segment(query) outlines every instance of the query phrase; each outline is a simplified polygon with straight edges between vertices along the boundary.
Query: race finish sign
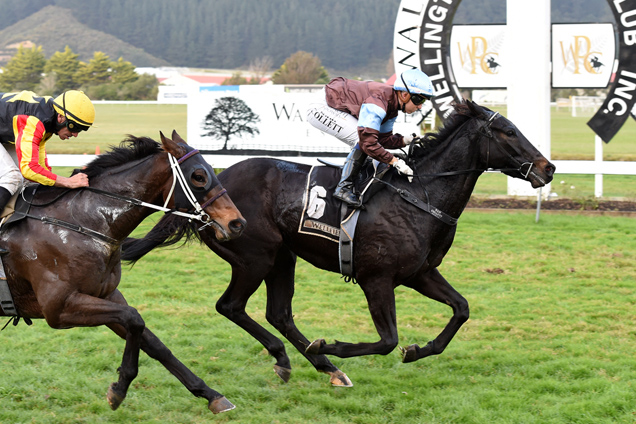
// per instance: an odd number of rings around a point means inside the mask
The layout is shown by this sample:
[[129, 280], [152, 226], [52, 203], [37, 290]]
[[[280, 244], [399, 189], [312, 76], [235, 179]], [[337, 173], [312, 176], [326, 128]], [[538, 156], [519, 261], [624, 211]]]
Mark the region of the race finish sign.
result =
[[[460, 88], [506, 88], [506, 57], [500, 54], [506, 26], [452, 26], [452, 20], [461, 0], [402, 0], [397, 14], [394, 38], [394, 54], [396, 75], [410, 68], [419, 68], [431, 78], [436, 94], [433, 104], [439, 116], [445, 119], [453, 112], [452, 103], [461, 100]], [[553, 87], [606, 87], [615, 65], [615, 50], [611, 24], [590, 24], [586, 25], [554, 25], [552, 45]], [[636, 120], [636, 0], [607, 0], [616, 20], [619, 45], [618, 68], [608, 96], [602, 107], [588, 123], [591, 129], [605, 141], [609, 142], [622, 126], [630, 113]]]
[[609, 94], [601, 107], [587, 124], [604, 142], [609, 143], [627, 119], [630, 113], [636, 119], [634, 106], [636, 102], [636, 0], [607, 0], [616, 20], [619, 45], [619, 64], [614, 81], [611, 86]]

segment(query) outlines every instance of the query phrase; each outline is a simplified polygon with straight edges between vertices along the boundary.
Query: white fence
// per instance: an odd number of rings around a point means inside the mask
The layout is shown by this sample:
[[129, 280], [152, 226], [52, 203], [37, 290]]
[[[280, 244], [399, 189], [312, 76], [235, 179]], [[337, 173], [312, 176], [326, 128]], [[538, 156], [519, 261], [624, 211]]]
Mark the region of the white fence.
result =
[[[636, 175], [636, 162], [612, 161], [603, 161], [603, 141], [596, 135], [595, 144], [595, 159], [591, 161], [567, 160], [558, 160], [552, 161], [556, 166], [558, 174], [572, 174], [595, 175], [595, 197], [603, 197], [603, 175]], [[76, 155], [50, 154], [49, 159], [50, 166], [63, 166], [82, 167], [94, 159], [96, 155]], [[205, 160], [216, 168], [226, 168], [240, 161], [245, 160], [249, 156], [215, 155], [204, 155]], [[317, 157], [299, 156], [291, 157], [287, 156], [279, 158], [311, 165], [318, 164]], [[431, 113], [426, 119], [427, 129], [435, 122], [435, 114]], [[158, 104], [158, 102], [148, 101], [144, 102], [102, 102], [105, 103], [129, 103]], [[343, 161], [338, 158], [324, 158], [325, 160], [338, 163]]]

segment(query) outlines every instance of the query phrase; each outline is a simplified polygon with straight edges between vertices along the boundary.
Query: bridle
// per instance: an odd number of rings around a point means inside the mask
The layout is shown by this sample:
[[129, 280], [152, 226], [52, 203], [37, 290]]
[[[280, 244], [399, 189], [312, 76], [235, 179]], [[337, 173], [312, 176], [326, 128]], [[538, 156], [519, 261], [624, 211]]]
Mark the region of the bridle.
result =
[[[428, 174], [423, 174], [415, 173], [413, 177], [433, 177], [450, 176], [470, 173], [487, 171], [492, 172], [519, 172], [525, 179], [531, 174], [541, 181], [544, 180], [531, 170], [534, 165], [530, 162], [521, 162], [516, 158], [512, 156], [504, 146], [504, 142], [496, 138], [493, 133], [491, 128], [494, 122], [502, 116], [497, 112], [491, 112], [490, 116], [486, 120], [477, 118], [481, 121], [480, 125], [470, 138], [473, 143], [478, 136], [479, 141], [484, 138], [487, 140], [486, 157], [486, 165], [485, 169], [476, 168], [470, 169]], [[516, 168], [491, 168], [489, 165], [490, 161], [491, 141], [494, 141], [496, 147], [502, 152], [514, 163], [519, 166]], [[409, 151], [407, 157], [410, 166], [415, 167], [415, 163], [412, 159], [412, 154], [415, 143], [409, 145]], [[510, 143], [505, 143], [505, 145], [514, 150], [517, 155], [521, 157], [523, 156], [518, 147]], [[527, 170], [523, 169], [527, 166]]]
[[[194, 220], [206, 224], [198, 230], [200, 230], [212, 224], [210, 216], [203, 210], [226, 193], [226, 189], [222, 187], [219, 192], [202, 204], [201, 203], [205, 194], [210, 191], [211, 182], [212, 178], [207, 169], [201, 165], [195, 164], [187, 166], [183, 165], [188, 159], [200, 153], [198, 149], [193, 149], [185, 155], [178, 159], [169, 153], [168, 158], [170, 163], [173, 176], [173, 181], [169, 192], [163, 206], [156, 205], [99, 189], [90, 187], [86, 187], [83, 189], [90, 191], [109, 197], [121, 200], [131, 204], [146, 207], [187, 218], [191, 221]], [[197, 187], [193, 185], [190, 178], [186, 178], [184, 174], [184, 167], [187, 175], [191, 176], [196, 170], [201, 169], [206, 173], [207, 179], [206, 185], [202, 187]], [[189, 208], [184, 211], [179, 210], [178, 205], [182, 199], [193, 208]], [[175, 200], [175, 208], [171, 209], [166, 207], [174, 194]], [[179, 190], [175, 191], [178, 182]], [[192, 209], [195, 213], [189, 213]]]
[[[134, 206], [141, 206], [176, 215], [186, 218], [190, 221], [198, 221], [204, 224], [199, 231], [214, 223], [204, 209], [226, 193], [225, 187], [201, 205], [205, 194], [210, 191], [211, 181], [211, 176], [206, 168], [198, 164], [183, 165], [188, 159], [200, 153], [198, 149], [194, 149], [178, 159], [168, 152], [168, 156], [173, 176], [173, 182], [163, 207], [129, 197], [92, 187], [84, 187], [77, 190], [79, 196], [80, 190], [87, 190], [111, 198], [123, 201]], [[96, 231], [82, 227], [76, 224], [54, 218], [37, 216], [26, 213], [16, 212], [15, 213], [47, 223], [60, 226], [112, 244], [117, 244], [117, 240]], [[197, 187], [193, 185], [190, 178], [186, 178], [185, 175], [191, 176], [197, 169], [202, 169], [208, 176], [206, 185], [202, 187]], [[42, 204], [36, 204], [26, 199], [24, 193], [28, 187], [24, 187], [21, 194], [23, 200], [32, 207], [43, 207], [52, 204], [73, 189], [65, 190], [54, 199]], [[185, 199], [192, 207], [184, 212], [178, 209], [178, 204], [181, 199]], [[167, 206], [173, 195], [175, 196], [175, 208], [170, 210]], [[179, 189], [175, 191], [178, 181]], [[194, 209], [194, 213], [189, 212]]]
[[[163, 208], [167, 210], [167, 205], [174, 192], [178, 180], [181, 190], [175, 194], [175, 210], [169, 210], [174, 214], [197, 220], [205, 224], [200, 230], [211, 224], [210, 216], [203, 210], [217, 200], [227, 192], [226, 188], [221, 188], [221, 190], [201, 205], [204, 195], [210, 191], [212, 180], [210, 173], [204, 166], [197, 164], [190, 165], [186, 170], [190, 177], [196, 170], [201, 170], [206, 174], [207, 182], [204, 187], [198, 187], [193, 185], [190, 178], [185, 178], [182, 165], [189, 158], [200, 154], [199, 149], [193, 149], [179, 159], [170, 154], [169, 159], [173, 175], [173, 182], [171, 188], [164, 204]], [[182, 212], [178, 210], [177, 203], [184, 198], [194, 208], [196, 215]]]
[[[504, 172], [518, 171], [523, 177], [527, 179], [531, 172], [533, 165], [531, 162], [521, 162], [510, 154], [503, 145], [501, 140], [498, 139], [493, 135], [491, 126], [501, 115], [497, 112], [492, 112], [488, 120], [482, 122], [482, 124], [477, 130], [478, 134], [486, 138], [488, 142], [486, 158], [486, 169], [490, 171]], [[518, 165], [518, 168], [508, 168], [494, 169], [489, 167], [491, 140], [494, 140], [495, 144], [499, 149], [502, 152], [512, 161]], [[506, 146], [512, 148], [519, 157], [523, 156], [518, 147], [511, 143], [506, 143]], [[527, 165], [527, 171], [524, 172], [523, 167]]]
[[[404, 200], [448, 225], [453, 226], [457, 224], [458, 219], [449, 215], [431, 204], [429, 194], [419, 177], [441, 177], [487, 171], [508, 172], [518, 172], [526, 178], [531, 174], [543, 182], [543, 180], [532, 171], [533, 164], [530, 162], [521, 162], [512, 156], [504, 146], [502, 142], [495, 137], [491, 128], [494, 122], [501, 116], [498, 112], [492, 112], [487, 119], [478, 119], [482, 122], [477, 129], [470, 137], [470, 141], [474, 142], [478, 136], [478, 142], [485, 137], [488, 142], [486, 156], [486, 169], [478, 168], [429, 174], [422, 174], [414, 173], [423, 189], [426, 199], [424, 200], [419, 199], [408, 190], [396, 187], [385, 181], [376, 177], [374, 179], [395, 190]], [[491, 144], [493, 139], [496, 146], [511, 160], [518, 165], [518, 168], [505, 168], [495, 169], [488, 167], [489, 163]], [[416, 143], [411, 143], [407, 156], [407, 160], [412, 168], [416, 169], [412, 154]], [[505, 144], [511, 148], [521, 157], [523, 156], [517, 147], [509, 143]], [[459, 131], [464, 126], [473, 119], [470, 119], [455, 131]], [[522, 169], [527, 165], [528, 167], [527, 172]]]

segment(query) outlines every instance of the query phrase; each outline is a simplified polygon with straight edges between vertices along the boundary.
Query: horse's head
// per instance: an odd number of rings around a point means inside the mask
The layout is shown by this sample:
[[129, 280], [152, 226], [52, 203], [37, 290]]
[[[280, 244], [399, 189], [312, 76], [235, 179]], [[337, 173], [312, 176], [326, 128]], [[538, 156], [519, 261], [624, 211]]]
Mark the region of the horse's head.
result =
[[164, 201], [173, 208], [181, 211], [196, 214], [206, 226], [210, 225], [214, 228], [216, 237], [220, 241], [226, 241], [240, 236], [246, 225], [245, 220], [228, 195], [217, 178], [212, 167], [205, 161], [199, 151], [192, 148], [173, 130], [171, 138], [166, 137], [160, 132], [161, 140], [164, 150], [169, 153], [173, 174], [173, 179], [170, 186], [165, 188]]
[[471, 101], [466, 101], [466, 104], [478, 122], [476, 137], [480, 140], [480, 146], [482, 161], [486, 168], [492, 168], [512, 177], [519, 178], [531, 182], [533, 188], [541, 187], [552, 181], [556, 166], [550, 162], [535, 148], [512, 122], [498, 113], [482, 107]]

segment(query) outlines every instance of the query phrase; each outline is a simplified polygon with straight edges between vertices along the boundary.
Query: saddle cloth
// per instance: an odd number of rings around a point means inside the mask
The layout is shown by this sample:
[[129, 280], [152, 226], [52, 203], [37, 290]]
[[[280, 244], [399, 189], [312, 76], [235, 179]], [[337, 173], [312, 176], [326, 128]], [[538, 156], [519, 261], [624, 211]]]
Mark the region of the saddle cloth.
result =
[[[334, 190], [337, 183], [329, 173], [320, 173], [314, 171], [325, 168], [313, 166], [307, 176], [306, 186], [303, 199], [303, 210], [298, 230], [299, 233], [321, 237], [339, 244], [339, 256], [341, 273], [346, 277], [353, 277], [353, 241], [360, 210], [350, 208], [345, 204], [329, 195]], [[362, 180], [357, 186], [363, 202], [373, 196], [374, 192], [370, 191], [366, 197], [367, 190], [374, 182], [373, 177], [382, 178], [388, 167], [374, 160], [372, 165], [364, 168]]]
[[326, 173], [319, 173], [314, 171], [323, 167], [312, 166], [307, 178], [305, 191], [303, 199], [303, 210], [298, 230], [299, 233], [312, 235], [320, 237], [336, 242], [338, 242], [340, 235], [339, 222], [340, 224], [340, 201], [327, 194], [335, 189], [334, 180]]

